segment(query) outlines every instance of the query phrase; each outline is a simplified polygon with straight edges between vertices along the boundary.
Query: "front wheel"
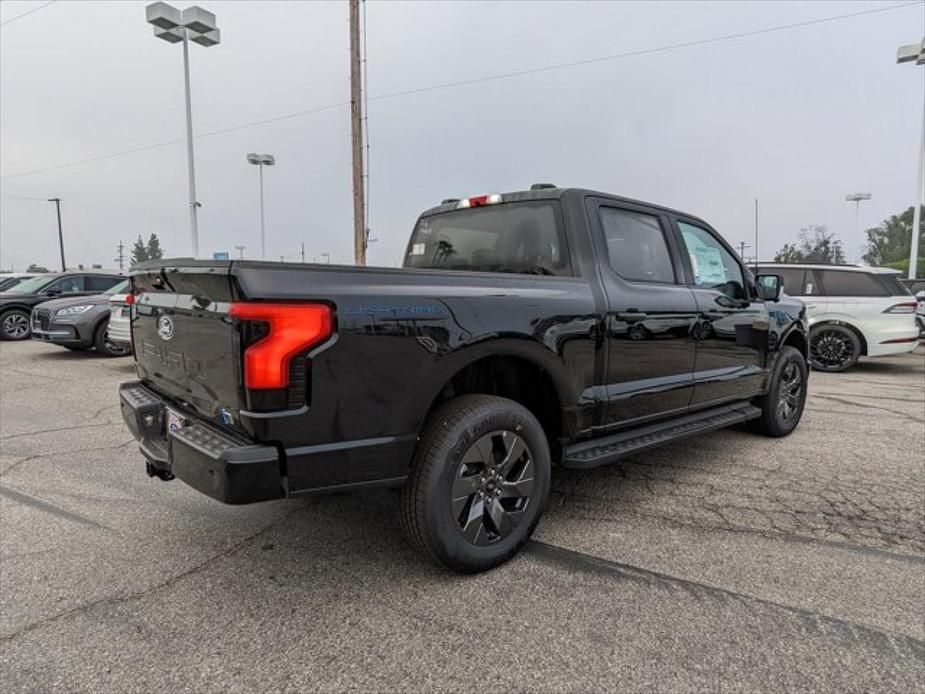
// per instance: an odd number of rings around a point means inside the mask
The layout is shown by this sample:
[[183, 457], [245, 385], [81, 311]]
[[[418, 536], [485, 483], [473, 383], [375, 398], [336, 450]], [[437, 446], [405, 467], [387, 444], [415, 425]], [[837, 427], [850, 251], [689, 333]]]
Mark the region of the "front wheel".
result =
[[119, 357], [131, 354], [131, 348], [118, 345], [110, 340], [108, 336], [108, 321], [104, 321], [97, 330], [94, 343], [97, 352], [106, 357]]
[[11, 309], [4, 312], [0, 318], [0, 339], [17, 341], [28, 339], [31, 334], [30, 323], [30, 315], [25, 311], [18, 309]]
[[768, 391], [757, 403], [762, 411], [762, 416], [754, 421], [754, 426], [759, 432], [772, 437], [781, 437], [790, 434], [797, 426], [802, 416], [807, 395], [807, 383], [808, 369], [803, 354], [792, 346], [783, 346], [779, 353], [769, 382]]
[[409, 476], [401, 495], [401, 522], [406, 535], [420, 551], [452, 570], [469, 573], [487, 570], [510, 559], [530, 537], [545, 506], [550, 484], [550, 455], [545, 433], [536, 418], [523, 406], [508, 399], [485, 395], [465, 395], [448, 401], [432, 414], [420, 439]]

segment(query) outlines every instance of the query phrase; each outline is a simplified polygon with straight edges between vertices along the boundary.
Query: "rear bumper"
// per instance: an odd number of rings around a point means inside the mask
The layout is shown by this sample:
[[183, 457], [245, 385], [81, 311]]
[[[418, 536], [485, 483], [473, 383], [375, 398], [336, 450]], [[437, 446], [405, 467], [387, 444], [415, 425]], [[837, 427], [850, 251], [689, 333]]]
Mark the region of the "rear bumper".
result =
[[177, 430], [167, 431], [166, 424], [168, 403], [153, 391], [136, 381], [120, 385], [120, 405], [123, 418], [129, 429], [138, 441], [142, 452], [153, 470], [171, 474], [204, 494], [228, 504], [243, 504], [280, 498], [286, 496], [281, 473], [279, 454], [275, 447], [258, 445], [233, 436], [201, 420], [185, 417], [184, 426]]

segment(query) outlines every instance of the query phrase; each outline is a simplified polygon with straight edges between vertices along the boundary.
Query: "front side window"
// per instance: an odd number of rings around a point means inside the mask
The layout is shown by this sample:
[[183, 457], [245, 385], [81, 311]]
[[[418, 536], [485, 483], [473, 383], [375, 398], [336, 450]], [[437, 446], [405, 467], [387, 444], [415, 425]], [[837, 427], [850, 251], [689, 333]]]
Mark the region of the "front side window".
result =
[[826, 295], [830, 297], [867, 297], [888, 296], [889, 294], [884, 286], [874, 277], [868, 273], [839, 270], [817, 270]]
[[675, 282], [675, 277], [668, 248], [658, 218], [652, 215], [601, 206], [599, 214], [611, 265], [620, 276], [629, 280], [671, 283]]
[[416, 268], [572, 276], [572, 271], [564, 233], [558, 218], [557, 203], [552, 201], [536, 201], [499, 204], [453, 211], [421, 218], [414, 229], [404, 262], [405, 267]]
[[678, 225], [689, 256], [694, 279], [694, 283], [697, 287], [713, 289], [733, 299], [742, 300], [747, 298], [745, 280], [741, 267], [734, 257], [713, 234], [702, 228], [679, 220]]
[[47, 286], [44, 291], [47, 292], [55, 292], [63, 294], [78, 293], [84, 290], [84, 276], [73, 275], [61, 278]]
[[777, 274], [783, 279], [783, 291], [792, 297], [805, 296], [805, 286], [804, 282], [805, 270], [796, 268], [770, 268], [765, 271], [768, 274]]

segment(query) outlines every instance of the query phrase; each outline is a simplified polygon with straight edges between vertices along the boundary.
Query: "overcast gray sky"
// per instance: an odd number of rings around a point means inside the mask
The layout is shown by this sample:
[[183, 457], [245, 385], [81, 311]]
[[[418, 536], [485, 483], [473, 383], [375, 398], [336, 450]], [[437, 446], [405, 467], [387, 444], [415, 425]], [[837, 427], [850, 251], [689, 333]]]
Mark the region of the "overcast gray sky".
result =
[[[732, 242], [753, 241], [753, 198], [761, 199], [761, 255], [766, 258], [808, 224], [824, 224], [843, 238], [850, 260], [857, 257], [853, 207], [843, 200], [846, 192], [872, 192], [873, 200], [861, 208], [862, 224], [870, 225], [912, 204], [925, 72], [920, 66], [894, 64], [897, 45], [918, 41], [925, 30], [925, 5], [918, 3], [897, 9], [742, 38], [388, 98], [381, 95], [897, 5], [893, 2], [552, 3], [370, 2], [367, 8], [371, 227], [370, 265], [398, 263], [416, 214], [444, 198], [523, 189], [535, 181], [590, 187], [681, 208], [706, 218]], [[156, 232], [169, 255], [189, 255], [181, 48], [153, 38], [141, 2], [61, 0], [9, 22], [45, 2], [2, 1], [0, 11], [0, 265], [20, 270], [33, 261], [55, 268], [57, 249], [53, 206], [44, 198], [61, 196], [68, 261], [112, 265], [117, 243]], [[257, 173], [244, 159], [246, 151], [271, 151], [279, 164], [266, 172], [268, 257], [296, 256], [305, 241], [308, 259], [330, 252], [335, 261], [352, 262], [352, 217], [348, 106], [348, 9], [344, 2], [201, 2], [217, 15], [223, 43], [209, 50], [191, 45], [194, 131], [204, 133], [323, 107], [329, 109], [196, 139], [201, 252], [245, 246], [251, 258], [259, 252]], [[175, 140], [181, 142], [74, 166], [50, 167]]]

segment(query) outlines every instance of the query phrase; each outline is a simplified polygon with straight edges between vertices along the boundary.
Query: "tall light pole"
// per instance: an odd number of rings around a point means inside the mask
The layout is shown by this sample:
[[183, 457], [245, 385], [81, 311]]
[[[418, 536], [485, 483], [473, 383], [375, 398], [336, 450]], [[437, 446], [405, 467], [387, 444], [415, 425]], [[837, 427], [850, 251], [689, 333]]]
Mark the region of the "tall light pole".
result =
[[60, 206], [61, 198], [56, 197], [46, 200], [55, 203], [56, 207], [58, 232], [59, 240], [60, 256], [62, 272], [66, 271], [62, 226]]
[[[911, 246], [908, 279], [916, 279], [920, 225], [921, 225], [921, 210], [925, 202], [925, 96], [923, 96], [922, 128], [918, 152], [918, 163], [917, 186], [914, 203]], [[917, 44], [911, 44], [899, 47], [897, 54], [897, 63], [902, 63], [915, 61], [916, 65], [925, 66], [925, 37]]]
[[263, 170], [263, 166], [271, 166], [275, 165], [275, 157], [270, 154], [247, 153], [246, 158], [248, 163], [259, 166], [259, 196], [260, 218], [261, 240], [261, 259], [266, 259], [265, 232], [264, 197]]
[[220, 32], [216, 25], [215, 15], [196, 6], [180, 10], [164, 2], [156, 2], [146, 7], [146, 21], [154, 26], [154, 36], [170, 43], [183, 42], [183, 55], [186, 122], [191, 244], [194, 258], [199, 256], [197, 207], [201, 206], [196, 197], [191, 107], [190, 77], [188, 48], [189, 40], [206, 47], [220, 44]]
[[[859, 229], [859, 205], [861, 201], [871, 200], [872, 196], [870, 193], [853, 193], [845, 196], [845, 200], [849, 202], [855, 202], [855, 238], [858, 239], [860, 234]], [[859, 252], [859, 261], [861, 258]], [[862, 242], [861, 249], [863, 246]]]

